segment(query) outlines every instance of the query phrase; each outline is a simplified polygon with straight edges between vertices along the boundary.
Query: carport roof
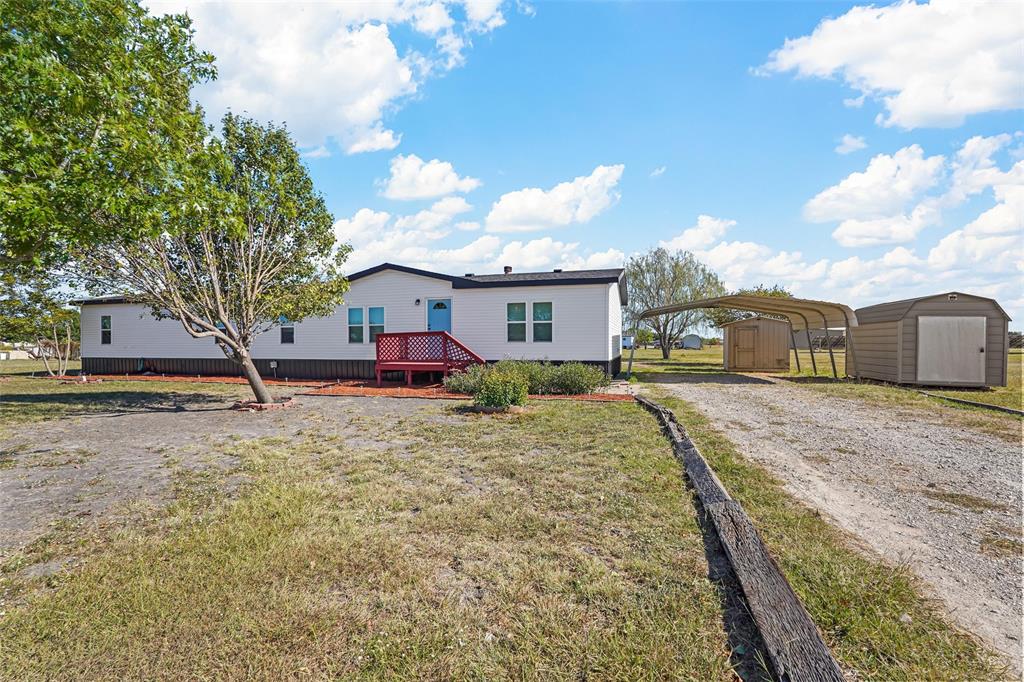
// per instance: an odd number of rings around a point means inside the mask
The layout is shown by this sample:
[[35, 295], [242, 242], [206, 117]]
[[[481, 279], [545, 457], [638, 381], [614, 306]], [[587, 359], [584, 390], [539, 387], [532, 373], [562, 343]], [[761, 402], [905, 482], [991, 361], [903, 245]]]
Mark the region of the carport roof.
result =
[[759, 313], [785, 316], [795, 330], [829, 328], [845, 328], [857, 326], [857, 319], [853, 310], [844, 304], [807, 299], [766, 297], [737, 294], [698, 300], [658, 307], [646, 310], [639, 315], [640, 319], [701, 308], [721, 308], [743, 310]]

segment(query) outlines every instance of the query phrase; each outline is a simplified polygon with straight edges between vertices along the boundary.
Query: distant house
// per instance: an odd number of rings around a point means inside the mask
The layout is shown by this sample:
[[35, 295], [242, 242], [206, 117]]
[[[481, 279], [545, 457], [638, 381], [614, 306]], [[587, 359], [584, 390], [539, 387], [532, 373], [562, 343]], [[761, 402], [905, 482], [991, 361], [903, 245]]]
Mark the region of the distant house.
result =
[[698, 350], [703, 348], [703, 342], [700, 336], [695, 334], [688, 334], [683, 336], [680, 342], [682, 350]]
[[[623, 269], [515, 273], [507, 266], [502, 274], [455, 276], [387, 263], [349, 275], [350, 289], [332, 315], [283, 325], [256, 338], [251, 352], [261, 374], [295, 378], [370, 378], [374, 376], [375, 336], [387, 332], [446, 331], [487, 361], [514, 358], [554, 361], [577, 361], [598, 365], [613, 375], [621, 368], [622, 307], [629, 301]], [[86, 373], [119, 373], [145, 371], [198, 374], [238, 374], [238, 368], [227, 359], [211, 339], [192, 339], [176, 320], [156, 320], [145, 306], [115, 296], [78, 300], [81, 310], [82, 368]]]

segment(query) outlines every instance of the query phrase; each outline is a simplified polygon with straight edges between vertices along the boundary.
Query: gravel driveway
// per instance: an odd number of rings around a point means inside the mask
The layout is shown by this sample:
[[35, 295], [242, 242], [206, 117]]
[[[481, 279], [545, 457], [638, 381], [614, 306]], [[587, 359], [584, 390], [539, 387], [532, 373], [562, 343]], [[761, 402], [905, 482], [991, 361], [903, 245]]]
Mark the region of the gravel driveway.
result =
[[836, 523], [892, 562], [907, 562], [945, 604], [955, 620], [1005, 654], [1019, 675], [1021, 666], [1022, 564], [1019, 547], [1006, 540], [1020, 541], [1022, 514], [1021, 480], [1022, 464], [1021, 444], [929, 419], [912, 410], [884, 410], [855, 399], [837, 399], [771, 376], [722, 375], [664, 376], [662, 387], [697, 407], [723, 430], [745, 456], [760, 462], [786, 482], [789, 492], [833, 518]]

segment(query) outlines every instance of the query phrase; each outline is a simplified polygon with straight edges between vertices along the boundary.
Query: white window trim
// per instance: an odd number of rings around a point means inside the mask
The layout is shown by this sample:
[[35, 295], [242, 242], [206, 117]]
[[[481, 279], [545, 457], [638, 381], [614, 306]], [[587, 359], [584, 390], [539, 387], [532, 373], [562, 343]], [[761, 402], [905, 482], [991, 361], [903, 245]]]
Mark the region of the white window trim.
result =
[[[530, 310], [531, 302], [527, 300], [507, 300], [504, 304], [506, 315], [504, 322], [504, 337], [505, 343], [513, 344], [526, 343], [530, 343]], [[509, 312], [508, 306], [521, 303], [524, 307], [524, 319], [522, 322], [509, 320], [508, 316]], [[524, 339], [521, 341], [514, 341], [509, 339], [508, 330], [510, 324], [524, 324]]]
[[[345, 318], [346, 322], [345, 327], [345, 336], [347, 344], [360, 345], [374, 344], [376, 342], [370, 340], [370, 326], [383, 326], [384, 330], [378, 333], [387, 333], [388, 327], [388, 317], [387, 306], [383, 305], [364, 305], [356, 306], [346, 306]], [[370, 325], [369, 312], [370, 308], [379, 308], [383, 310], [384, 318], [383, 325]], [[358, 309], [362, 310], [362, 325], [350, 324], [348, 321], [348, 310]], [[363, 333], [363, 342], [354, 342], [350, 340], [349, 331], [351, 327], [362, 327]]]
[[[365, 317], [364, 317], [366, 329], [364, 331], [364, 335], [365, 343], [374, 344], [376, 340], [371, 340], [370, 335], [370, 326], [382, 326], [383, 330], [378, 333], [387, 333], [387, 307], [383, 305], [369, 305], [365, 307]], [[384, 319], [382, 325], [370, 325], [370, 314], [369, 312], [371, 308], [380, 308], [383, 312]]]
[[[113, 315], [100, 315], [100, 345], [112, 345]], [[107, 329], [103, 329], [103, 319], [105, 318], [109, 321], [109, 325]], [[104, 342], [103, 338], [105, 330], [108, 334], [110, 340]]]
[[[549, 343], [553, 344], [555, 342], [554, 335], [554, 300], [539, 300], [537, 301], [531, 301], [529, 305], [529, 323], [530, 327], [529, 332], [531, 343]], [[538, 321], [533, 318], [533, 308], [538, 303], [545, 303], [551, 306], [551, 319], [547, 321]], [[534, 324], [551, 324], [551, 336], [550, 340], [540, 341], [536, 341], [534, 337]]]
[[286, 343], [283, 339], [283, 332], [279, 332], [279, 345], [295, 345], [296, 333], [296, 329], [295, 322], [290, 320], [285, 322], [280, 323], [279, 326], [281, 330], [288, 328], [292, 329], [292, 342]]
[[[367, 329], [366, 329], [368, 317], [366, 306], [347, 306], [345, 316], [346, 321], [345, 330], [345, 336], [347, 344], [356, 345], [364, 345], [368, 343], [367, 338], [368, 338]], [[349, 311], [356, 309], [363, 311], [361, 316], [362, 322], [358, 325], [350, 323], [349, 318]], [[362, 328], [363, 334], [362, 341], [358, 342], [351, 341], [350, 329], [357, 326]]]

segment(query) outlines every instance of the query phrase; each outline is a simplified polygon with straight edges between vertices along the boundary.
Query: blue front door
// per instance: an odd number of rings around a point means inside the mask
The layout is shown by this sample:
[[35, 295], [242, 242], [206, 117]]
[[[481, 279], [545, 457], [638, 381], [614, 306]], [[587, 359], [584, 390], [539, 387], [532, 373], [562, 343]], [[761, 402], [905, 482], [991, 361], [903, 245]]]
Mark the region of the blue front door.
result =
[[427, 299], [427, 331], [445, 331], [450, 333], [452, 329], [451, 324], [451, 299]]

